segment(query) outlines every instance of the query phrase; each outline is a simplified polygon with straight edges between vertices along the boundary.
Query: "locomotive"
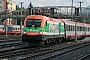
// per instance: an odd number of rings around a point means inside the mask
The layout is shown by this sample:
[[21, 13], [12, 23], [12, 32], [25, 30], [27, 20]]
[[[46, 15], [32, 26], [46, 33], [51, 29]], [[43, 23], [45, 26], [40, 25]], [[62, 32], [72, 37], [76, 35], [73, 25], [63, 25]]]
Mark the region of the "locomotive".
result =
[[24, 26], [23, 30], [24, 28], [22, 38], [22, 42], [26, 43], [30, 45], [44, 45], [46, 43], [51, 43], [52, 42], [59, 43], [67, 39], [72, 40], [70, 39], [75, 39], [76, 35], [78, 39], [79, 38], [82, 38], [88, 36], [90, 36], [90, 24], [81, 23], [79, 22], [75, 22], [65, 19], [56, 19], [40, 15], [30, 15], [26, 17], [24, 21]]

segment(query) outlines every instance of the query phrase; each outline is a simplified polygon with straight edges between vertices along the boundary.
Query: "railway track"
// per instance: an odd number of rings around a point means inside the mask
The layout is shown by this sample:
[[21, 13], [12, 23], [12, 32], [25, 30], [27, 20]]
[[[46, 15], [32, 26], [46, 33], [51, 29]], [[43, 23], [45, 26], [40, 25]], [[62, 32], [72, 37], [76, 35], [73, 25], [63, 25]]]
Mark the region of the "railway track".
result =
[[12, 41], [14, 40], [11, 41], [11, 40], [7, 41], [3, 41], [3, 43], [1, 40], [0, 45], [0, 59], [1, 59], [3, 55], [1, 55], [5, 52], [9, 53], [7, 52], [10, 51], [14, 51], [20, 49], [22, 49], [30, 46], [24, 45], [26, 44], [21, 42], [23, 41], [16, 40]]
[[25, 44], [20, 41], [16, 41], [14, 42], [10, 42], [4, 43], [0, 43], [0, 51], [5, 50], [3, 49], [8, 50], [7, 48], [9, 48], [20, 45], [24, 45]]
[[9, 42], [21, 41], [21, 39], [8, 39], [4, 40], [0, 40], [0, 43]]
[[19, 49], [12, 51], [4, 52], [0, 55], [4, 56], [0, 58], [10, 58], [14, 59], [12, 57], [24, 55], [27, 54], [25, 55], [29, 54], [33, 53], [31, 54], [42, 51], [52, 50], [46, 46], [48, 48], [42, 47], [37, 47], [33, 48], [29, 46], [29, 47], [26, 48], [26, 47], [23, 49]]
[[[3, 57], [2, 56], [3, 60], [5, 58], [9, 60], [15, 59], [16, 60], [21, 60], [25, 59], [26, 60], [30, 59], [35, 60], [35, 59], [38, 60], [42, 59], [43, 60], [51, 59], [52, 58], [66, 53], [76, 50], [85, 46], [90, 45], [90, 43], [78, 43], [76, 44], [72, 44], [72, 45], [61, 48], [60, 45], [58, 45], [56, 46], [58, 47], [54, 46], [43, 48], [35, 48], [23, 49], [12, 51], [7, 52], [9, 53], [4, 52], [2, 53]], [[77, 46], [78, 46], [78, 47], [77, 48]]]
[[79, 58], [76, 59], [78, 60], [86, 60], [84, 59], [89, 60], [86, 58], [90, 57], [90, 52], [85, 54], [84, 55], [79, 57]]
[[90, 43], [86, 43], [84, 44], [76, 45], [67, 47], [62, 49], [56, 49], [48, 51], [42, 52], [37, 53], [29, 55], [30, 56], [25, 56], [21, 58], [20, 58], [16, 60], [24, 60], [25, 58], [25, 60], [29, 59], [34, 60], [49, 60], [53, 58], [57, 57], [64, 54], [77, 50], [84, 47], [88, 45], [90, 45]]
[[2, 36], [0, 34], [0, 40], [4, 40], [11, 39], [21, 39], [21, 36], [19, 35], [8, 35], [8, 37]]

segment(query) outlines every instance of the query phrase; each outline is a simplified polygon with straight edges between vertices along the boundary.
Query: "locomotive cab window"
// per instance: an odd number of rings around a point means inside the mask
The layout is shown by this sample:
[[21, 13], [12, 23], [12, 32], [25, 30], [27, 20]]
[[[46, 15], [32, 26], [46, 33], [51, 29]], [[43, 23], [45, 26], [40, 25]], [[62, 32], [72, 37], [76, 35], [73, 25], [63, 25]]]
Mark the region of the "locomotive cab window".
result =
[[41, 19], [28, 19], [26, 23], [26, 27], [41, 27]]

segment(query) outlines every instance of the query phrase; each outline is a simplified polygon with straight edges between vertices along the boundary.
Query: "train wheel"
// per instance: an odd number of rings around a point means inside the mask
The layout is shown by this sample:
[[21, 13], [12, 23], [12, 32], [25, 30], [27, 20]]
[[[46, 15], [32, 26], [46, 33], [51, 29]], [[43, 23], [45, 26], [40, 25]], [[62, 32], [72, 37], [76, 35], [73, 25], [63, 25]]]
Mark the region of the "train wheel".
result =
[[55, 44], [59, 43], [57, 42], [59, 41], [55, 40]]
[[46, 44], [49, 44], [50, 42], [50, 40], [48, 38], [46, 41]]
[[45, 46], [45, 42], [42, 42], [42, 46], [44, 47]]
[[58, 43], [61, 43], [62, 42], [62, 38], [58, 38]]

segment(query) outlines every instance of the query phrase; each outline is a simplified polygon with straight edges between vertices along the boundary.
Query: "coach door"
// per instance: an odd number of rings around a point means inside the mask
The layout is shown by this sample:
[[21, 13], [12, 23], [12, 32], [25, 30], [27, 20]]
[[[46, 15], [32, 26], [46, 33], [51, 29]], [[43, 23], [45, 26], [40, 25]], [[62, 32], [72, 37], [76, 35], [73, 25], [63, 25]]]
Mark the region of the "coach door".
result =
[[7, 32], [12, 32], [12, 25], [7, 25]]

